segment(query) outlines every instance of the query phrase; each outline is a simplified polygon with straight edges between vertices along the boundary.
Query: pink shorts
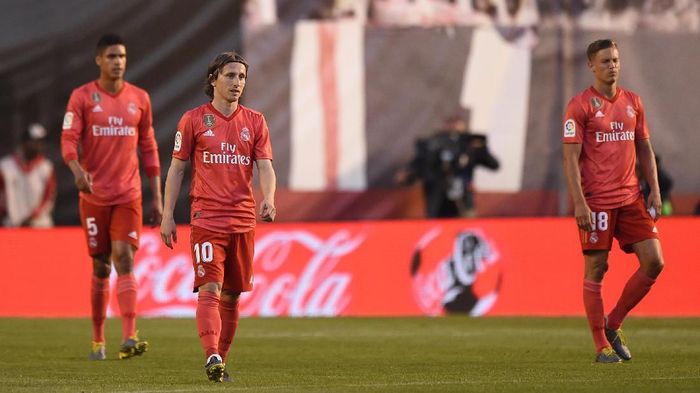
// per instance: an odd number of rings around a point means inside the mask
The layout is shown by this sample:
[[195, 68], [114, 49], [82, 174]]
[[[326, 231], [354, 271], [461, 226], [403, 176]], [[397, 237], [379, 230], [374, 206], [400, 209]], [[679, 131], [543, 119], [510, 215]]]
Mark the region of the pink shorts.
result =
[[103, 206], [90, 203], [81, 198], [79, 204], [81, 224], [85, 232], [89, 255], [94, 256], [111, 253], [111, 241], [123, 241], [129, 243], [138, 249], [142, 222], [142, 207], [140, 198], [136, 200], [119, 205], [113, 205]]
[[579, 230], [580, 238], [583, 251], [592, 250], [611, 250], [613, 237], [617, 238], [621, 249], [627, 253], [633, 252], [632, 245], [643, 240], [659, 238], [657, 229], [653, 220], [645, 206], [644, 199], [641, 197], [632, 203], [616, 209], [592, 209], [593, 224], [595, 230], [589, 231]]
[[253, 287], [253, 278], [252, 267], [254, 251], [254, 229], [248, 232], [227, 234], [214, 232], [192, 225], [191, 230], [192, 261], [194, 272], [194, 293], [201, 285], [211, 282], [223, 282], [223, 289], [239, 292], [251, 291]]

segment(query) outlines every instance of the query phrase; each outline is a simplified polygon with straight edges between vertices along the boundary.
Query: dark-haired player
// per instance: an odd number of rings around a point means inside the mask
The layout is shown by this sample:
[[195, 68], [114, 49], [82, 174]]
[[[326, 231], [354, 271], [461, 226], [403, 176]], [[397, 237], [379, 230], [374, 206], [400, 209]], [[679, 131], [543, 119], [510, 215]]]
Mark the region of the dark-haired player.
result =
[[121, 360], [147, 351], [147, 342], [138, 339], [136, 328], [137, 283], [133, 273], [134, 254], [139, 244], [142, 219], [141, 185], [137, 147], [140, 151], [153, 193], [151, 224], [158, 224], [162, 215], [159, 160], [152, 122], [151, 104], [148, 93], [124, 80], [127, 59], [126, 46], [119, 36], [107, 33], [98, 40], [95, 60], [100, 72], [98, 79], [87, 83], [73, 90], [68, 103], [62, 128], [61, 145], [63, 159], [70, 168], [80, 195], [80, 217], [90, 255], [93, 259], [93, 274], [91, 286], [91, 297], [93, 332], [93, 342], [90, 360], [105, 360], [104, 324], [109, 297], [109, 277], [113, 263], [117, 273], [117, 295], [122, 321], [123, 339], [119, 354]]

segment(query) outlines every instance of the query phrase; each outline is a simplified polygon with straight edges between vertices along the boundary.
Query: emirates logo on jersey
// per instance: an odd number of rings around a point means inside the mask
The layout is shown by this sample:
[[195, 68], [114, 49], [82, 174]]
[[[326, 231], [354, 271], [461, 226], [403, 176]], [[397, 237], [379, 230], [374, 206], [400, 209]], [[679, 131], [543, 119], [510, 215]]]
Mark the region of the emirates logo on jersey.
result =
[[250, 140], [250, 132], [248, 128], [247, 127], [243, 127], [240, 132], [240, 138], [241, 140], [246, 142]]

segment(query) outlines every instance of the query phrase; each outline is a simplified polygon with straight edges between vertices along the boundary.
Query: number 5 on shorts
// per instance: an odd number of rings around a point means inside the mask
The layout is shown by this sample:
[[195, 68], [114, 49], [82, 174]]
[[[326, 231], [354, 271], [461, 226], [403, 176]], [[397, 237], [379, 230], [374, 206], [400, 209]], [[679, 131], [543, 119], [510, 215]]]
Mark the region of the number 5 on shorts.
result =
[[602, 212], [592, 212], [591, 215], [592, 224], [593, 230], [604, 231], [608, 230], [608, 213], [604, 211]]
[[98, 228], [95, 222], [95, 217], [87, 217], [86, 220], [86, 224], [87, 232], [89, 236], [96, 236], [98, 232]]

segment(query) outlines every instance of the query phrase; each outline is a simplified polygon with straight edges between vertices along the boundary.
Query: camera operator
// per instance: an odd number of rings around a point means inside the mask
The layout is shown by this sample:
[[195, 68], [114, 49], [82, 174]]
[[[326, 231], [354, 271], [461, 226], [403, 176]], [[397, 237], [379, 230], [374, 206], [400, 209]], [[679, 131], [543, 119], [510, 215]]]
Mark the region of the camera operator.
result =
[[499, 162], [488, 150], [486, 135], [471, 134], [463, 117], [456, 115], [447, 119], [445, 126], [431, 137], [418, 139], [415, 145], [416, 153], [408, 168], [398, 172], [395, 180], [401, 184], [411, 184], [418, 180], [422, 181], [427, 217], [434, 218], [475, 217], [473, 178], [475, 168], [480, 165], [493, 170], [499, 169]]

